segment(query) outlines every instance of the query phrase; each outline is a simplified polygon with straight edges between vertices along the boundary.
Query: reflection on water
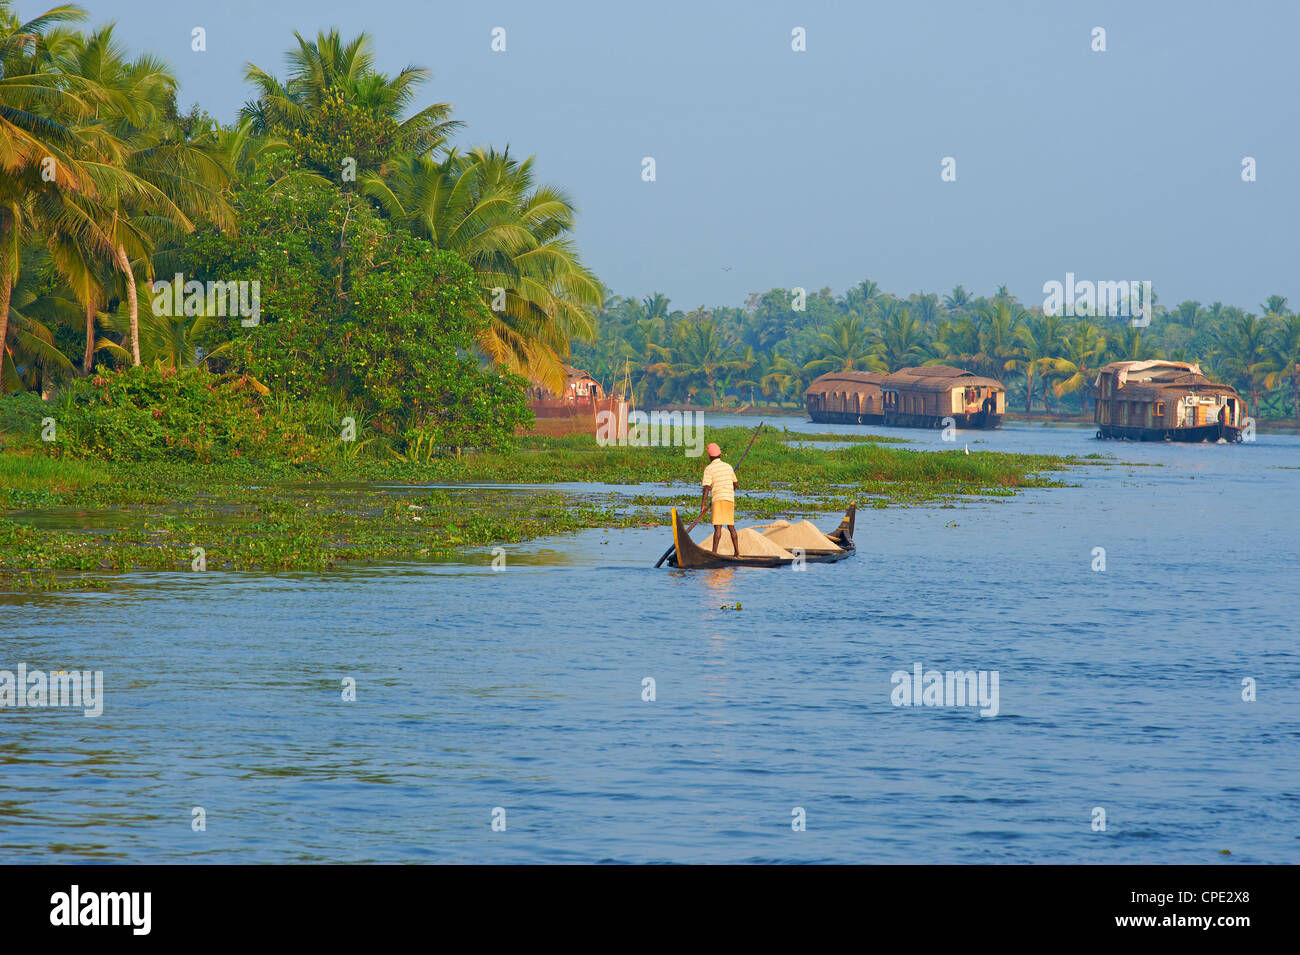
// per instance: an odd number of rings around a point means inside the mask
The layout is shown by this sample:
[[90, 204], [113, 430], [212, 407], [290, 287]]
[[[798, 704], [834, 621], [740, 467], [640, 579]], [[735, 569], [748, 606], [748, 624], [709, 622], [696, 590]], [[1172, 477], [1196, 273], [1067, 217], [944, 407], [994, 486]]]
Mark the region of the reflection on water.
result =
[[[61, 709], [0, 709], [0, 856], [7, 861], [742, 861], [759, 859], [906, 862], [1300, 862], [1300, 702], [1291, 690], [1300, 672], [1297, 526], [1300, 438], [1263, 434], [1253, 446], [1100, 443], [1089, 429], [1014, 427], [959, 435], [973, 449], [1115, 455], [1069, 476], [1078, 485], [944, 507], [893, 507], [859, 512], [857, 556], [802, 571], [745, 568], [687, 571], [651, 567], [668, 542], [664, 528], [587, 532], [509, 547], [506, 570], [493, 574], [486, 549], [457, 564], [303, 574], [128, 575], [114, 592], [39, 594], [8, 603], [1, 666], [103, 669], [105, 708], [100, 719]], [[923, 667], [999, 670], [1001, 714], [990, 720], [964, 709], [893, 707], [890, 674]], [[898, 430], [922, 449], [952, 450], [933, 432]], [[790, 840], [790, 808], [807, 806], [810, 829]], [[508, 839], [489, 829], [492, 806], [509, 809]], [[1092, 807], [1107, 808], [1108, 832], [1091, 832]], [[193, 807], [206, 809], [208, 830], [191, 830]], [[1240, 698], [1246, 676], [1260, 687], [1255, 703]], [[644, 677], [657, 681], [656, 701], [641, 700]], [[342, 702], [343, 679], [356, 680], [356, 702]], [[1106, 548], [1106, 571], [1092, 570], [1094, 548]]]
[[[737, 571], [736, 567], [722, 567], [691, 572], [699, 576], [708, 593], [723, 599], [731, 595]], [[741, 554], [746, 553], [742, 549]]]

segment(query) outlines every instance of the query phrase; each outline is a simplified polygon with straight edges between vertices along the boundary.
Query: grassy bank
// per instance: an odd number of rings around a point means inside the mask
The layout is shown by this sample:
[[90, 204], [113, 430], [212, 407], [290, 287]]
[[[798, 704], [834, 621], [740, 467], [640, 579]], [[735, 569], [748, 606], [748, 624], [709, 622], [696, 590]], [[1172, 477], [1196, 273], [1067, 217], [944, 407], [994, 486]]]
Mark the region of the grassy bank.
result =
[[[209, 465], [158, 462], [143, 464], [56, 459], [37, 453], [0, 455], [0, 588], [11, 591], [108, 585], [112, 572], [135, 570], [192, 572], [201, 547], [207, 570], [322, 570], [342, 564], [464, 559], [465, 548], [484, 548], [474, 559], [490, 562], [488, 547], [592, 527], [667, 526], [669, 506], [695, 507], [703, 458], [686, 456], [681, 448], [598, 447], [590, 436], [525, 439], [514, 453], [485, 452], [425, 461], [346, 460], [305, 464], [241, 460]], [[919, 452], [882, 444], [875, 436], [806, 435], [765, 429], [741, 469], [741, 520], [837, 509], [854, 500], [873, 507], [934, 502], [966, 495], [1010, 495], [1018, 488], [1054, 484], [1045, 474], [1065, 467], [1062, 458], [987, 453]], [[712, 429], [709, 434], [735, 462], [751, 434], [740, 429]], [[797, 448], [788, 442], [820, 440], [846, 444], [838, 449]]]

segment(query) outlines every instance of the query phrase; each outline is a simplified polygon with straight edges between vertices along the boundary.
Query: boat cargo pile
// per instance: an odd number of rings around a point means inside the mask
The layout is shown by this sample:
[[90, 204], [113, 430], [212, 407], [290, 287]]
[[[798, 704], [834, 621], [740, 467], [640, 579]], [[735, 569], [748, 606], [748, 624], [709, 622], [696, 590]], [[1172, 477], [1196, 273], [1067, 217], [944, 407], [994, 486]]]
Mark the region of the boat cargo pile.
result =
[[737, 530], [741, 556], [734, 555], [729, 532], [723, 530], [720, 536], [718, 553], [711, 551], [712, 532], [698, 543], [689, 537], [689, 530], [674, 507], [672, 511], [673, 548], [668, 559], [669, 566], [684, 568], [712, 568], [728, 566], [774, 567], [791, 565], [799, 561], [807, 563], [827, 563], [845, 559], [857, 551], [853, 536], [857, 505], [851, 504], [836, 529], [828, 535], [806, 520], [796, 525], [784, 521]]

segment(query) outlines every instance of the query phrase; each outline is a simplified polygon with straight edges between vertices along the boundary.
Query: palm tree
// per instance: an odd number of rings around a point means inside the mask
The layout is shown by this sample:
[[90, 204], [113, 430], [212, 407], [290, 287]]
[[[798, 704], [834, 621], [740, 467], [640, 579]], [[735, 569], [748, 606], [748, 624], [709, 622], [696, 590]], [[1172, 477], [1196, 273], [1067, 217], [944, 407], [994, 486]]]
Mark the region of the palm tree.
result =
[[1062, 358], [1056, 363], [1055, 370], [1062, 379], [1053, 387], [1058, 398], [1068, 393], [1083, 392], [1083, 410], [1087, 411], [1096, 374], [1102, 362], [1102, 357], [1106, 350], [1106, 340], [1097, 326], [1090, 322], [1078, 322], [1070, 330], [1064, 344]]
[[6, 380], [5, 362], [10, 356], [9, 323], [14, 285], [22, 269], [24, 245], [41, 229], [67, 221], [66, 197], [71, 194], [94, 195], [97, 184], [76, 157], [81, 141], [75, 118], [85, 107], [78, 94], [91, 91], [68, 81], [52, 65], [48, 36], [56, 24], [83, 19], [84, 12], [73, 6], [58, 6], [27, 22], [18, 21], [6, 0], [0, 0], [0, 381]]
[[[196, 367], [226, 350], [233, 343], [229, 341], [200, 356], [196, 346], [206, 332], [210, 330], [216, 317], [205, 312], [196, 316], [155, 314], [152, 310], [144, 310], [138, 322], [138, 345], [142, 363], [173, 370]], [[119, 308], [115, 313], [105, 316], [104, 323], [107, 329], [127, 335], [130, 330], [130, 315], [125, 309]], [[102, 348], [125, 360], [131, 360], [132, 356], [115, 343], [105, 343]]]
[[945, 309], [950, 312], [964, 312], [970, 307], [971, 301], [969, 293], [959, 283], [949, 294], [944, 297], [943, 304]]
[[1259, 407], [1264, 375], [1268, 365], [1267, 357], [1268, 343], [1266, 326], [1253, 314], [1240, 315], [1221, 335], [1217, 355], [1221, 366], [1236, 386], [1245, 388], [1251, 396], [1252, 407]]
[[661, 292], [656, 292], [651, 295], [645, 297], [642, 303], [647, 319], [666, 319], [670, 313], [670, 299]]
[[659, 359], [647, 368], [647, 372], [660, 380], [659, 398], [666, 400], [692, 399], [708, 396], [710, 403], [720, 403], [719, 381], [731, 372], [743, 369], [734, 341], [725, 335], [714, 320], [701, 308], [674, 325], [671, 344], [667, 347], [654, 344], [650, 346], [652, 354]]
[[1109, 340], [1109, 349], [1112, 359], [1118, 361], [1137, 361], [1162, 357], [1161, 351], [1145, 344], [1143, 338], [1142, 327], [1124, 326], [1122, 336]]
[[[1288, 314], [1277, 329], [1269, 346], [1262, 368], [1266, 373], [1263, 384], [1272, 390], [1285, 382], [1290, 384], [1293, 415], [1300, 421], [1300, 315]], [[1285, 308], [1285, 300], [1281, 304]]]
[[1261, 312], [1267, 317], [1283, 318], [1289, 314], [1287, 307], [1287, 297], [1279, 295], [1271, 295], [1267, 299], [1260, 307]]
[[846, 303], [850, 309], [865, 316], [873, 314], [881, 300], [881, 291], [878, 283], [871, 280], [864, 280], [848, 291], [845, 296]]
[[45, 59], [67, 85], [83, 94], [68, 106], [76, 148], [76, 167], [93, 188], [78, 190], [40, 190], [31, 194], [56, 264], [85, 309], [87, 341], [84, 364], [88, 366], [94, 351], [94, 320], [107, 285], [97, 262], [104, 259], [120, 272], [129, 309], [132, 362], [139, 365], [137, 268], [152, 278], [151, 254], [157, 237], [193, 230], [195, 219], [202, 218], [223, 226], [233, 223], [233, 213], [224, 194], [230, 175], [219, 155], [206, 146], [186, 141], [168, 116], [174, 114], [176, 81], [157, 58], [145, 56], [129, 61], [108, 26], [87, 36], [64, 35]]
[[937, 322], [939, 311], [939, 299], [936, 293], [917, 293], [910, 297], [911, 309], [923, 328], [932, 328]]
[[879, 335], [879, 340], [875, 348], [874, 370], [885, 371], [895, 371], [901, 368], [917, 365], [925, 360], [928, 343], [920, 324], [906, 307], [892, 305], [883, 323]]
[[830, 331], [817, 333], [821, 356], [810, 364], [820, 372], [847, 371], [868, 367], [873, 353], [873, 336], [859, 316], [850, 316], [837, 319], [831, 323]]
[[971, 370], [975, 358], [980, 351], [980, 331], [978, 325], [970, 316], [963, 313], [959, 320], [941, 319], [938, 324], [933, 338], [930, 344], [930, 349], [936, 360]]
[[10, 391], [36, 389], [46, 392], [52, 380], [72, 373], [73, 365], [55, 344], [53, 326], [64, 324], [76, 316], [77, 306], [57, 292], [47, 291], [48, 255], [40, 249], [28, 248], [22, 252], [23, 262], [11, 294], [4, 351], [10, 359], [3, 367], [3, 384], [0, 389]]
[[1036, 322], [1037, 327], [1036, 332], [1047, 360], [1043, 364], [1041, 371], [1041, 392], [1044, 408], [1049, 414], [1052, 410], [1051, 405], [1051, 382], [1053, 377], [1062, 371], [1062, 357], [1065, 347], [1065, 338], [1068, 333], [1067, 319], [1059, 315], [1040, 315]]
[[982, 304], [979, 311], [978, 336], [978, 352], [970, 358], [972, 369], [987, 377], [997, 377], [1005, 370], [1007, 362], [1016, 357], [1018, 346], [1017, 330], [1026, 318], [1025, 312], [1007, 296], [1000, 293], [993, 301]]
[[1046, 319], [1031, 320], [1015, 329], [1016, 349], [1014, 356], [1004, 361], [1004, 369], [1010, 371], [1018, 370], [1024, 373], [1026, 378], [1025, 413], [1031, 412], [1035, 375], [1047, 371], [1053, 367], [1057, 357], [1052, 352], [1058, 343], [1052, 340], [1057, 334], [1055, 326], [1045, 326]]
[[82, 372], [88, 374], [92, 367], [96, 349], [96, 322], [103, 316], [99, 307], [107, 301], [107, 289], [111, 284], [111, 270], [106, 266], [97, 243], [90, 242], [66, 230], [53, 229], [45, 241], [55, 267], [66, 283], [77, 303], [84, 320], [85, 343], [82, 361]]
[[780, 402], [791, 400], [798, 402], [812, 377], [818, 372], [810, 367], [817, 362], [802, 364], [774, 352], [771, 359], [762, 370], [759, 380], [759, 386], [766, 397], [775, 398]]
[[594, 333], [594, 310], [603, 303], [601, 285], [580, 261], [570, 236], [577, 217], [571, 201], [560, 189], [535, 183], [532, 158], [521, 162], [495, 150], [475, 149], [463, 155], [453, 154], [441, 163], [419, 156], [399, 157], [388, 164], [386, 173], [365, 175], [362, 187], [396, 223], [441, 248], [454, 250], [477, 274], [492, 320], [479, 338], [480, 347], [493, 360], [558, 390], [562, 385], [570, 338], [590, 338]]
[[290, 73], [284, 82], [252, 63], [246, 65], [246, 77], [257, 90], [257, 98], [244, 105], [240, 118], [251, 119], [256, 134], [273, 133], [295, 145], [301, 162], [338, 183], [344, 157], [356, 159], [357, 174], [377, 172], [394, 155], [427, 156], [444, 145], [451, 132], [463, 124], [450, 119], [451, 104], [437, 103], [404, 117], [420, 87], [432, 77], [427, 69], [409, 65], [393, 77], [376, 70], [371, 35], [362, 33], [346, 43], [336, 28], [309, 40], [295, 32], [297, 47], [286, 54]]

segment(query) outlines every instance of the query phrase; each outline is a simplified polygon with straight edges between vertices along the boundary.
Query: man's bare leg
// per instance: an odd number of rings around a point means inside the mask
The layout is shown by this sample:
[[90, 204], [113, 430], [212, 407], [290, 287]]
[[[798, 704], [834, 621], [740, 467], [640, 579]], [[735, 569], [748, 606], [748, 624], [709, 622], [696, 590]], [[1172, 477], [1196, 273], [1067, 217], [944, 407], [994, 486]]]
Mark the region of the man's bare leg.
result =
[[721, 525], [714, 525], [714, 532], [712, 544], [712, 552], [717, 555], [720, 538], [722, 527]]
[[740, 557], [739, 550], [738, 534], [734, 524], [728, 526], [733, 545], [733, 554]]

